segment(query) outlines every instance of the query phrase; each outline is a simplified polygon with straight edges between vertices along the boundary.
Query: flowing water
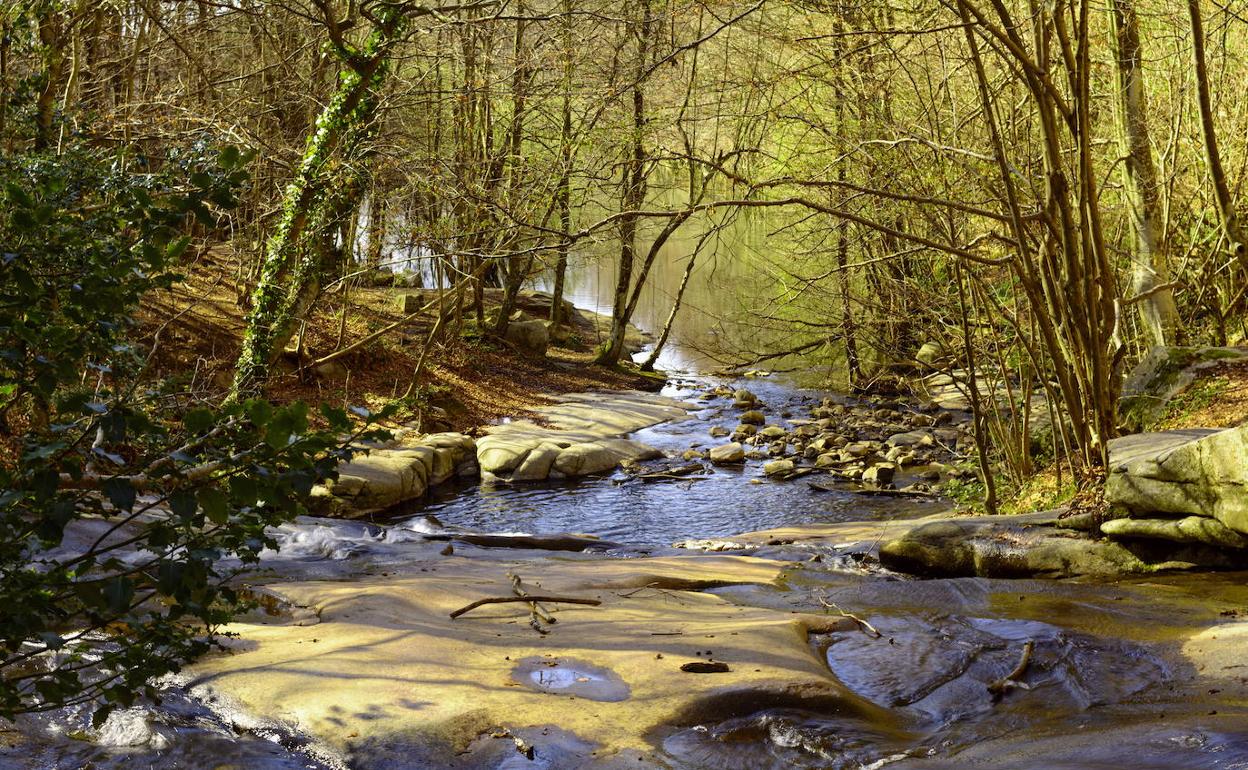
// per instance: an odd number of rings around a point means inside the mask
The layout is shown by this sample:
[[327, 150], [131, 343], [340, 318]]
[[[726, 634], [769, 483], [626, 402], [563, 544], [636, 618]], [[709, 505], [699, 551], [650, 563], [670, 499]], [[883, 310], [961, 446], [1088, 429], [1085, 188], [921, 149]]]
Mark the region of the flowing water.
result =
[[[715, 721], [678, 722], [653, 732], [654, 755], [629, 767], [675, 770], [765, 770], [769, 768], [1037, 768], [1167, 770], [1248, 768], [1248, 715], [1242, 693], [1208, 686], [1178, 650], [1186, 638], [1248, 608], [1248, 580], [1244, 574], [1177, 575], [1109, 582], [967, 579], [914, 581], [840, 556], [789, 546], [761, 548], [759, 555], [803, 562], [784, 584], [713, 589], [731, 603], [818, 612], [827, 600], [868, 620], [878, 633], [840, 632], [818, 636], [810, 649], [845, 688], [884, 710], [867, 715], [835, 703], [802, 709], [779, 703], [728, 704]], [[803, 481], [749, 483], [754, 471], [718, 470], [706, 480], [644, 484], [618, 475], [563, 484], [452, 488], [381, 523], [304, 519], [277, 532], [282, 548], [265, 559], [264, 570], [285, 579], [334, 578], [400, 569], [435, 515], [445, 525], [497, 532], [586, 532], [610, 541], [605, 558], [672, 552], [671, 543], [690, 538], [729, 538], [741, 532], [798, 524], [853, 521], [879, 522], [935, 512], [940, 504], [814, 490]], [[243, 713], [172, 681], [162, 702], [122, 711], [94, 732], [84, 710], [23, 718], [19, 737], [0, 732], [0, 768], [161, 768], [289, 770], [343, 767], [288, 725]], [[606, 701], [630, 698], [629, 685], [591, 661], [520, 660], [514, 675], [518, 686]], [[635, 437], [675, 453], [707, 439], [711, 425], [731, 426], [732, 416], [710, 406], [684, 421], [644, 430]], [[822, 397], [767, 377], [747, 383], [779, 415]], [[472, 767], [561, 769], [558, 747], [530, 758], [511, 752]], [[1032, 648], [1025, 684], [994, 699], [986, 688], [1016, 665], [1025, 642]], [[694, 398], [710, 381], [692, 376], [668, 387], [671, 395]], [[656, 302], [638, 320], [653, 329], [666, 315]], [[360, 759], [354, 767], [409, 767], [401, 762]], [[698, 357], [676, 346], [672, 362]]]

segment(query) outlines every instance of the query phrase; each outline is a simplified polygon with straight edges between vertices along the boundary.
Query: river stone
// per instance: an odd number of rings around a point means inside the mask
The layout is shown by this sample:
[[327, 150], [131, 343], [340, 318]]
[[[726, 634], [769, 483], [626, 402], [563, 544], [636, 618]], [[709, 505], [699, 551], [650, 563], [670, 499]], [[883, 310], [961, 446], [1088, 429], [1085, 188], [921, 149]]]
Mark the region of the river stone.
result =
[[758, 429], [756, 425], [742, 423], [736, 427], [732, 435], [739, 435], [747, 437], [753, 436], [758, 433]]
[[934, 440], [932, 436], [929, 432], [922, 430], [916, 430], [892, 434], [888, 437], [885, 443], [892, 447], [901, 447], [928, 446], [933, 444]]
[[815, 467], [822, 469], [835, 467], [840, 464], [839, 457], [837, 453], [824, 453], [818, 455], [815, 462]]
[[878, 463], [868, 468], [863, 472], [862, 481], [867, 484], [878, 486], [885, 486], [891, 483], [894, 477], [896, 470], [896, 466], [891, 463]]
[[763, 468], [765, 475], [774, 477], [786, 475], [792, 472], [796, 467], [794, 461], [790, 459], [778, 459], [766, 463]]
[[709, 430], [709, 435], [714, 438], [720, 438], [729, 436], [731, 432], [728, 429], [721, 426], [714, 426]]
[[846, 445], [842, 450], [842, 453], [852, 459], [864, 457], [873, 451], [870, 445], [865, 442], [854, 442]]
[[734, 401], [734, 406], [738, 408], [744, 408], [756, 404], [758, 400], [755, 394], [745, 389], [738, 389], [733, 393]]
[[739, 463], [745, 461], [745, 452], [741, 443], [735, 442], [725, 444], [711, 448], [709, 455], [709, 459], [711, 463], [717, 465]]
[[786, 438], [787, 433], [781, 426], [771, 425], [763, 428], [758, 435], [765, 439], [774, 441], [779, 439]]
[[1121, 518], [1103, 522], [1100, 527], [1103, 534], [1113, 537], [1157, 539], [1183, 543], [1196, 543], [1225, 548], [1241, 549], [1248, 546], [1248, 539], [1214, 519], [1198, 516], [1191, 516], [1180, 519], [1147, 519]]
[[1110, 442], [1110, 471], [1105, 488], [1106, 499], [1139, 514], [1160, 513], [1197, 515], [1216, 519], [1230, 529], [1248, 535], [1248, 424], [1224, 430], [1194, 429], [1131, 435]]
[[511, 480], [518, 482], [543, 481], [547, 479], [557, 458], [563, 450], [556, 444], [547, 442], [542, 444], [530, 451], [513, 473]]
[[759, 410], [755, 409], [751, 409], [741, 414], [740, 419], [741, 423], [747, 425], [760, 426], [766, 423], [766, 416]]

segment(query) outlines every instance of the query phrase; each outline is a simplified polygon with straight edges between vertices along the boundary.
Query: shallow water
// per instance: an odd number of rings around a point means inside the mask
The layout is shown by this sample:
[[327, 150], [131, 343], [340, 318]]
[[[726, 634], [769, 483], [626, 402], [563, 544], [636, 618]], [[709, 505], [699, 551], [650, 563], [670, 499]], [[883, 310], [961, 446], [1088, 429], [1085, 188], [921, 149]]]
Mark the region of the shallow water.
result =
[[[791, 525], [852, 521], [881, 521], [932, 514], [941, 510], [942, 502], [864, 497], [850, 491], [816, 491], [804, 480], [774, 481], [761, 476], [761, 463], [752, 462], [743, 467], [716, 467], [703, 480], [640, 482], [620, 472], [610, 479], [594, 478], [569, 482], [437, 488], [431, 500], [407, 508], [407, 513], [432, 514], [446, 524], [487, 531], [583, 532], [631, 546], [660, 546], [687, 539], [727, 537], [736, 534]], [[708, 436], [712, 426], [735, 428], [740, 410], [730, 409], [730, 397], [707, 402], [695, 401], [702, 408], [685, 421], [667, 423], [637, 432], [633, 437], [677, 457], [685, 450], [695, 446], [708, 447], [725, 441]], [[770, 424], [789, 425], [789, 420], [778, 416], [788, 410], [796, 420], [829, 393], [797, 390], [770, 379], [741, 379], [730, 384], [752, 390], [769, 406]], [[706, 392], [698, 389], [699, 381], [693, 380], [664, 388], [663, 395], [689, 400]], [[904, 473], [897, 476], [900, 486], [908, 482]]]

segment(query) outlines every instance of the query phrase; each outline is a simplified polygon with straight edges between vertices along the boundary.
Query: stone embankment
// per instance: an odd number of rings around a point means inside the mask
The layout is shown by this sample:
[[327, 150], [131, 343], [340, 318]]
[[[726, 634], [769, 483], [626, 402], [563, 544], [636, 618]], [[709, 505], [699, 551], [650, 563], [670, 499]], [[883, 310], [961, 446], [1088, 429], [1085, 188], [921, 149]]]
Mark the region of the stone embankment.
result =
[[367, 452], [340, 466], [338, 478], [313, 490], [314, 509], [327, 515], [356, 516], [378, 511], [423, 497], [432, 488], [457, 478], [522, 482], [583, 476], [611, 471], [622, 462], [661, 457], [660, 451], [622, 436], [688, 414], [689, 405], [673, 399], [637, 391], [616, 392], [570, 394], [558, 397], [555, 403], [534, 410], [534, 417], [490, 427], [480, 440], [460, 433], [421, 434], [401, 429], [389, 443], [363, 447]]

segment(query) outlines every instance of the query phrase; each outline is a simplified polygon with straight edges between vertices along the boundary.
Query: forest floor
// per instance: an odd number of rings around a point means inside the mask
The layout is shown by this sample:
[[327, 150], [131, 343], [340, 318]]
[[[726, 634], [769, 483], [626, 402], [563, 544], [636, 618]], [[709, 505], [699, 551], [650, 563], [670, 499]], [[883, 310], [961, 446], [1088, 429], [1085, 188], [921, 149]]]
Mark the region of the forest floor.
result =
[[[474, 320], [468, 317], [460, 334], [447, 334], [431, 347], [413, 397], [397, 417], [404, 422], [422, 416], [426, 430], [467, 430], [521, 414], [561, 393], [602, 389], [655, 389], [663, 380], [637, 372], [593, 365], [594, 347], [605, 330], [582, 328], [561, 343], [553, 340], [545, 358], [525, 356], [504, 342], [476, 333]], [[306, 365], [404, 318], [403, 295], [420, 289], [352, 287], [345, 291], [331, 285], [323, 294], [302, 333], [302, 358], [286, 355], [265, 391], [273, 401], [348, 404], [377, 408], [405, 394], [434, 321], [431, 311], [338, 359], [341, 364], [331, 376], [316, 375]], [[171, 382], [191, 399], [219, 400], [228, 389], [244, 332], [248, 292], [244, 265], [228, 253], [213, 249], [182, 268], [183, 281], [147, 296], [139, 312], [138, 342], [149, 351], [149, 377]], [[486, 298], [487, 309], [498, 294]]]

